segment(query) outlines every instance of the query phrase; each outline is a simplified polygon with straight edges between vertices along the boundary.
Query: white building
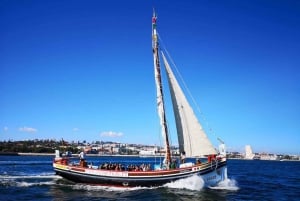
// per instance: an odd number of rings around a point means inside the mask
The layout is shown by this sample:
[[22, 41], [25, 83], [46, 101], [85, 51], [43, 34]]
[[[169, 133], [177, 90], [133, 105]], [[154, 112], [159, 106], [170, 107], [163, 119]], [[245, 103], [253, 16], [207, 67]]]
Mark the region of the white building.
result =
[[249, 160], [253, 160], [253, 159], [255, 155], [252, 151], [252, 149], [250, 145], [246, 145], [245, 148], [245, 157], [244, 158]]

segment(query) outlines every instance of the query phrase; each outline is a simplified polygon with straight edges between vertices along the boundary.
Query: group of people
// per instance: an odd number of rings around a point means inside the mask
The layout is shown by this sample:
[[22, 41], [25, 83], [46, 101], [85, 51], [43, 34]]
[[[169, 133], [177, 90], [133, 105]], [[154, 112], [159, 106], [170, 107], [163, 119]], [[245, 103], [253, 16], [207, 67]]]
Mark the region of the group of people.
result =
[[120, 171], [125, 170], [125, 169], [124, 165], [115, 163], [111, 164], [113, 163], [106, 163], [99, 165], [99, 169], [110, 170], [115, 170]]
[[149, 171], [151, 169], [151, 165], [149, 164], [144, 164], [144, 163], [140, 165], [133, 164], [135, 165], [132, 164], [127, 166], [127, 170], [130, 171]]
[[[104, 163], [98, 166], [99, 169], [110, 170], [123, 171], [127, 170], [128, 171], [149, 171], [151, 167], [151, 165], [149, 164], [140, 164], [142, 165], [133, 164], [127, 165], [127, 167], [126, 168], [123, 164], [117, 163]], [[83, 151], [79, 153], [80, 163], [79, 165], [83, 167], [87, 167], [87, 164], [85, 160], [85, 154]], [[89, 167], [92, 167], [92, 164], [90, 164]]]
[[149, 171], [151, 167], [151, 165], [149, 164], [140, 164], [142, 165], [133, 164], [127, 165], [126, 169], [125, 166], [123, 164], [113, 163], [105, 163], [100, 165], [99, 164], [99, 169], [108, 170], [125, 171], [125, 170], [130, 171]]
[[[132, 164], [126, 166], [126, 168], [123, 164], [117, 163], [104, 163], [98, 166], [99, 169], [110, 170], [123, 171], [127, 170], [128, 171], [148, 171], [151, 169], [151, 165], [149, 164], [140, 164], [142, 165]], [[80, 162], [80, 166], [86, 166], [85, 158], [85, 154], [86, 153], [82, 152], [79, 154]], [[178, 165], [177, 166], [177, 161], [176, 159], [172, 159], [170, 163], [168, 168], [171, 169], [176, 169]], [[185, 158], [186, 160], [185, 153], [184, 151], [183, 151], [180, 156], [180, 162], [181, 164], [185, 163]], [[196, 159], [196, 164], [201, 164], [201, 163], [200, 159]], [[208, 160], [212, 160], [213, 157], [209, 157]]]

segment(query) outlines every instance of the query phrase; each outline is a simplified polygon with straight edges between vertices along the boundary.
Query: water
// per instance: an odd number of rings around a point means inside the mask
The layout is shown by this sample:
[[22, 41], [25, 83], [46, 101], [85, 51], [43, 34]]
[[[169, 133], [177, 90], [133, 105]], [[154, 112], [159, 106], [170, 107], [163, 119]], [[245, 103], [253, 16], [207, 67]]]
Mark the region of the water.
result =
[[[82, 184], [75, 184], [55, 175], [52, 166], [52, 156], [0, 156], [0, 200], [55, 200], [59, 201], [68, 200], [141, 200], [145, 201], [152, 200], [203, 200], [207, 201], [212, 200], [300, 200], [300, 162], [260, 161], [228, 160], [228, 179], [216, 187], [208, 188], [204, 188], [202, 178], [196, 176], [167, 184], [161, 187], [151, 188], [144, 188], [140, 187], [132, 188], [123, 188], [94, 186]], [[159, 159], [151, 158], [125, 157], [92, 157], [87, 159], [95, 165], [108, 160], [112, 162], [135, 163], [152, 163]]]

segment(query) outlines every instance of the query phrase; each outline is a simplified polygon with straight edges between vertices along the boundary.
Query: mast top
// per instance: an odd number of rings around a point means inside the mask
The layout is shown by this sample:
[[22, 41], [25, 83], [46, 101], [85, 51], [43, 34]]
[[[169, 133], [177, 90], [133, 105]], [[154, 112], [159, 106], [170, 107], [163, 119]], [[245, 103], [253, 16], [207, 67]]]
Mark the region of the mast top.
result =
[[153, 8], [153, 17], [156, 17], [156, 13], [154, 7]]
[[153, 7], [153, 12], [152, 21], [152, 25], [153, 29], [156, 28], [156, 23], [157, 17], [154, 9]]
[[159, 37], [157, 37], [156, 22], [157, 18], [156, 13], [153, 7], [152, 25], [152, 42], [153, 40], [152, 46], [153, 48], [157, 48], [158, 47], [158, 43], [157, 38]]

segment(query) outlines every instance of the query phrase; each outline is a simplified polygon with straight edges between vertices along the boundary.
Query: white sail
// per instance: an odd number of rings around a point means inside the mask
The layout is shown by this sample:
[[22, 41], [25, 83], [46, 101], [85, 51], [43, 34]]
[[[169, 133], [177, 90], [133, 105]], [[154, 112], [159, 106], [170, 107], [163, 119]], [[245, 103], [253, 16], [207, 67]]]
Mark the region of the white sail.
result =
[[179, 148], [181, 152], [184, 151], [187, 157], [193, 157], [213, 154], [217, 154], [217, 153], [213, 146], [207, 137], [202, 127], [196, 117], [194, 113], [178, 83], [168, 63], [166, 58], [162, 51], [163, 60], [166, 68], [168, 80], [169, 82], [172, 101], [175, 118], [178, 138]]

